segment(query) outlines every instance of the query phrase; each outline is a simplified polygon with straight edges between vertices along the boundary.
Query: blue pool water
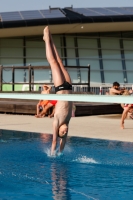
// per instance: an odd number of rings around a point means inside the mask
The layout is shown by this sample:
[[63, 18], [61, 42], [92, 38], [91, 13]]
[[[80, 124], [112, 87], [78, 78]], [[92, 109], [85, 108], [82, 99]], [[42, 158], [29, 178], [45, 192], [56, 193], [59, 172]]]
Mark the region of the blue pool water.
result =
[[0, 200], [32, 200], [36, 199], [51, 200], [84, 200], [88, 199], [93, 200], [99, 199], [100, 200], [124, 200], [133, 199], [133, 143], [111, 141], [72, 137], [68, 137], [68, 141], [63, 156], [53, 158], [49, 156], [49, 151], [50, 149], [52, 136], [48, 134], [40, 134], [20, 132], [1, 130], [0, 133]]

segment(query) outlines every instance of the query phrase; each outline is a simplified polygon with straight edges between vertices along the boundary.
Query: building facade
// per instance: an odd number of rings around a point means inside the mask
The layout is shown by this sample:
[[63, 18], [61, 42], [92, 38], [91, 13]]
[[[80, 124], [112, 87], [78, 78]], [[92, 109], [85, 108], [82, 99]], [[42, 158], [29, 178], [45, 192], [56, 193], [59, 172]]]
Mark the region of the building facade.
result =
[[[123, 84], [132, 85], [133, 81], [133, 24], [131, 18], [133, 14], [133, 10], [130, 8], [119, 8], [119, 12], [114, 8], [107, 14], [101, 17], [100, 13], [104, 13], [106, 9], [102, 8], [102, 10], [90, 9], [84, 9], [88, 14], [81, 14], [81, 9], [66, 8], [64, 9], [51, 9], [44, 12], [44, 17], [48, 13], [50, 17], [43, 19], [37, 18], [37, 14], [31, 15], [32, 11], [27, 11], [27, 15], [21, 12], [22, 16], [26, 15], [27, 19], [16, 19], [17, 13], [1, 13], [0, 46], [0, 65], [4, 67], [2, 70], [2, 78], [3, 90], [11, 90], [10, 85], [12, 82], [12, 69], [8, 67], [17, 66], [17, 67], [28, 66], [49, 66], [46, 58], [45, 47], [42, 37], [43, 29], [47, 24], [44, 20], [49, 19], [49, 24], [53, 37], [53, 39], [60, 55], [65, 66], [74, 66], [78, 68], [68, 68], [72, 81], [75, 85], [77, 84], [84, 85], [88, 83], [88, 78], [87, 69], [83, 67], [90, 65], [90, 85], [95, 87], [105, 84], [112, 84], [112, 82], [117, 81]], [[50, 69], [36, 69], [34, 71], [34, 83], [42, 82], [52, 84], [51, 73]], [[29, 83], [29, 73], [28, 69], [15, 69], [14, 79], [16, 83]], [[22, 90], [22, 84], [16, 86], [16, 90]], [[69, 24], [64, 20], [70, 18]], [[9, 16], [16, 16], [12, 19], [8, 19]], [[117, 14], [120, 12], [125, 11], [125, 14]], [[22, 22], [29, 22], [23, 26]], [[88, 20], [93, 19], [93, 23]], [[39, 21], [41, 21], [41, 25], [38, 25]], [[77, 18], [80, 18], [80, 24]], [[38, 90], [39, 85], [35, 88]], [[108, 21], [111, 17], [112, 21]], [[32, 16], [31, 19], [27, 17]]]

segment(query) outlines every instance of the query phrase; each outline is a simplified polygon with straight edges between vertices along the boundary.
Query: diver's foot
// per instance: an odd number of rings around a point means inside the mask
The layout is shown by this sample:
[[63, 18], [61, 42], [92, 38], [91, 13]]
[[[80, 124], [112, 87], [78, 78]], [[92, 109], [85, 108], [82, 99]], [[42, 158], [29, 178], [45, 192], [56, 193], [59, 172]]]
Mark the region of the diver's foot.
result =
[[50, 36], [49, 38], [49, 27], [47, 25], [44, 29], [43, 34], [43, 40], [45, 41], [49, 40]]

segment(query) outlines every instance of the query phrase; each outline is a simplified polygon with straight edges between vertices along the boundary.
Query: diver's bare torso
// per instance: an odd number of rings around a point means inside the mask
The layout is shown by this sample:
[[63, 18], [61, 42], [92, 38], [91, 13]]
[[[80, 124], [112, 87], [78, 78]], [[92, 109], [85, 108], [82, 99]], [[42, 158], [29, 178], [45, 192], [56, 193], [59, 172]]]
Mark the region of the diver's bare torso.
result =
[[[72, 111], [72, 102], [70, 101], [58, 101], [55, 108], [55, 112], [54, 117], [56, 121], [57, 119], [59, 127], [63, 124], [67, 124], [67, 126], [69, 122], [71, 117]], [[69, 90], [70, 91], [66, 90], [61, 90], [63, 91], [59, 91], [55, 94], [70, 94], [73, 92]]]

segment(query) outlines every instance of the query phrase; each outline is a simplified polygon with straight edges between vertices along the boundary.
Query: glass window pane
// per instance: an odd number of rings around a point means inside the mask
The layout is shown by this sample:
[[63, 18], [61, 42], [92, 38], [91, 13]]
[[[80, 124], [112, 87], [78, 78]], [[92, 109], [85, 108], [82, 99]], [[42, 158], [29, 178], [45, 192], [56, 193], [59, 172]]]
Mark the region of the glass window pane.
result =
[[129, 83], [133, 84], [133, 71], [131, 72], [127, 72], [127, 76], [128, 82]]
[[45, 46], [43, 42], [41, 41], [26, 41], [26, 65], [32, 64], [30, 65], [35, 66], [45, 66], [43, 65], [47, 66], [49, 65], [46, 58]]
[[42, 48], [37, 47], [31, 48], [28, 47], [26, 50], [26, 57], [40, 58], [46, 58], [46, 56], [45, 47], [44, 49]]
[[101, 38], [101, 48], [104, 49], [120, 49], [120, 46], [119, 39], [115, 38]]
[[[113, 60], [103, 60], [103, 66], [104, 70], [105, 82], [108, 83], [113, 83], [115, 81], [122, 83], [124, 82], [122, 67], [122, 62], [118, 60], [119, 61], [115, 60], [117, 61]], [[116, 70], [120, 70], [119, 72]]]
[[124, 52], [125, 56], [125, 59], [133, 59], [133, 51], [129, 51], [125, 50]]
[[78, 76], [77, 69], [71, 69], [73, 68], [69, 69], [71, 68], [66, 68], [71, 78], [73, 84], [74, 83], [78, 83], [79, 81], [78, 80]]
[[79, 63], [80, 61], [80, 66], [86, 66], [90, 65], [90, 69], [93, 70], [100, 70], [99, 61], [99, 60], [85, 59], [80, 59]]
[[34, 58], [28, 58], [27, 57], [26, 62], [27, 67], [28, 65], [37, 66], [49, 66], [49, 62], [48, 64], [47, 59], [43, 59], [39, 58], [41, 59], [37, 58], [36, 59]]
[[123, 45], [125, 50], [133, 50], [133, 41], [129, 40], [123, 40]]
[[127, 75], [128, 83], [133, 83], [133, 61], [126, 61], [126, 65]]
[[117, 72], [111, 71], [113, 72], [109, 71], [110, 72], [104, 71], [105, 81], [107, 83], [112, 83], [116, 81], [120, 83], [124, 83], [123, 73], [121, 72]]
[[7, 66], [23, 66], [23, 58], [10, 58], [6, 57], [8, 58], [0, 58], [0, 65]]
[[76, 59], [72, 59], [68, 58], [67, 61], [67, 65], [70, 66], [76, 66]]
[[23, 39], [1, 39], [0, 42], [0, 64], [4, 66], [22, 66], [23, 64]]
[[52, 38], [53, 36], [53, 40], [56, 47], [58, 53], [61, 59], [63, 57], [62, 52], [63, 54], [61, 47], [61, 43], [62, 37], [59, 35], [53, 35]]
[[27, 82], [28, 84], [29, 80], [29, 70], [27, 69], [15, 69], [14, 75], [15, 83], [23, 82]]
[[97, 43], [97, 39], [92, 39], [82, 38], [78, 38], [78, 46], [79, 50], [81, 48], [98, 48]]
[[51, 70], [49, 69], [44, 69], [46, 70], [40, 69], [36, 70], [34, 70], [34, 80], [35, 84], [37, 82], [43, 82], [46, 83], [44, 82], [49, 83], [51, 82], [50, 78], [51, 80]]
[[81, 83], [88, 83], [88, 69], [82, 69], [80, 70], [81, 76]]
[[122, 62], [118, 60], [103, 60], [103, 66], [104, 70], [122, 70]]
[[37, 40], [30, 38], [32, 39], [27, 38], [29, 39], [26, 39], [26, 48], [43, 48], [41, 49], [45, 48], [45, 42], [42, 41], [44, 40]]
[[0, 47], [5, 47], [12, 48], [16, 47], [20, 48], [21, 47], [22, 49], [23, 45], [23, 39], [11, 39], [5, 38], [7, 39], [3, 38], [1, 39], [0, 40]]
[[98, 59], [99, 58], [98, 51], [99, 50], [85, 49], [79, 49], [79, 58], [91, 58], [95, 59], [93, 58]]
[[[126, 68], [127, 72], [128, 70], [132, 70], [133, 72], [133, 61], [126, 61]], [[132, 82], [133, 82], [133, 81], [132, 80]]]
[[68, 47], [67, 52], [67, 62], [68, 66], [76, 66], [76, 62], [75, 49], [69, 49]]
[[66, 45], [67, 49], [66, 47], [67, 55], [67, 65], [70, 66], [76, 66], [76, 57], [75, 50], [74, 41], [74, 37], [66, 37]]
[[91, 69], [90, 74], [90, 80], [91, 84], [100, 83], [101, 83], [101, 76], [100, 71], [92, 71]]
[[121, 52], [118, 50], [102, 50], [102, 58], [105, 59], [121, 59]]
[[8, 70], [4, 69], [3, 70], [3, 78], [2, 82], [5, 83], [12, 83], [12, 69], [6, 69]]
[[[99, 71], [99, 60], [92, 60], [95, 59], [99, 59], [98, 51], [97, 47], [98, 49], [97, 43], [97, 39], [92, 39], [82, 38], [78, 38], [78, 46], [79, 60], [80, 66], [86, 66], [91, 65], [91, 69], [98, 69]], [[89, 49], [83, 49], [85, 48], [87, 48]], [[93, 49], [90, 49], [88, 48], [92, 48]], [[92, 78], [91, 76], [90, 80]]]
[[74, 37], [72, 37], [66, 36], [66, 47], [69, 48], [67, 47], [71, 48], [69, 47], [75, 48], [74, 41]]
[[60, 48], [61, 46], [61, 37], [58, 35], [52, 35], [53, 41], [56, 47], [56, 48]]
[[[101, 76], [100, 71], [99, 60], [84, 59], [80, 59], [80, 66], [86, 66], [90, 65], [90, 81], [96, 83], [101, 83]], [[99, 70], [97, 71], [92, 71], [94, 70]]]

